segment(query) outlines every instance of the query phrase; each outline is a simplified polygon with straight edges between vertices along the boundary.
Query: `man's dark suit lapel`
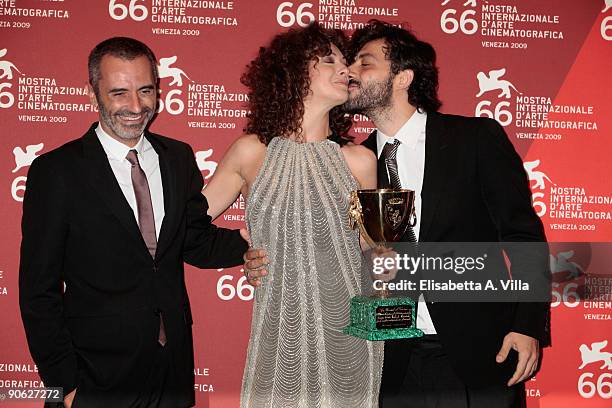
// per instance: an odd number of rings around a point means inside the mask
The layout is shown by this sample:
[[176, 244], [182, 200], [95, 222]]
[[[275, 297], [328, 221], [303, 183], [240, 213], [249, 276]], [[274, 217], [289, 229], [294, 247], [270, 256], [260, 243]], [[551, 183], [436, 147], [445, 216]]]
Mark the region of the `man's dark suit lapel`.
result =
[[422, 203], [421, 208], [421, 221], [419, 235], [419, 241], [426, 242], [430, 240], [428, 234], [438, 203], [448, 179], [447, 173], [448, 165], [451, 161], [449, 155], [451, 149], [448, 149], [448, 130], [445, 126], [443, 116], [438, 113], [428, 113], [427, 117], [425, 151], [425, 163], [424, 176], [421, 194]]
[[[97, 124], [94, 124], [83, 138], [84, 154], [86, 160], [85, 167], [89, 181], [94, 189], [99, 193], [101, 199], [108, 207], [147, 255], [149, 252], [143, 239], [133, 212], [126, 199], [116, 179], [103, 148], [99, 141], [95, 131]], [[162, 224], [156, 252], [156, 258], [161, 256], [170, 243], [178, 225], [177, 219], [179, 210], [177, 201], [176, 178], [176, 165], [174, 155], [161, 140], [148, 132], [145, 132], [145, 136], [158, 154], [163, 190], [165, 215]]]
[[148, 254], [147, 248], [140, 231], [133, 212], [126, 199], [119, 185], [113, 172], [105, 152], [95, 132], [96, 124], [94, 124], [83, 138], [83, 152], [85, 160], [84, 167], [88, 180], [95, 191], [98, 192], [101, 199], [125, 228], [130, 235], [142, 248]]
[[156, 252], [156, 258], [160, 257], [168, 247], [172, 240], [178, 226], [179, 207], [178, 203], [179, 199], [177, 196], [177, 166], [176, 159], [173, 153], [162, 140], [147, 131], [145, 135], [159, 156], [160, 169], [163, 188], [164, 204], [164, 209], [165, 215], [162, 224]]

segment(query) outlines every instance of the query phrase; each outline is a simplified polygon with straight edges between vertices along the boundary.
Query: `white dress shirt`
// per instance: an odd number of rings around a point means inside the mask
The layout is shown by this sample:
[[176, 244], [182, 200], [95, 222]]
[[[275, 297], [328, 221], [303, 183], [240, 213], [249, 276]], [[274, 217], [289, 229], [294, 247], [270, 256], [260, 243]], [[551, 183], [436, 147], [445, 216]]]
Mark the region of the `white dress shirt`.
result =
[[[379, 158], [386, 143], [392, 143], [396, 139], [401, 142], [397, 152], [398, 171], [402, 187], [415, 191], [415, 207], [417, 218], [417, 222], [414, 228], [414, 232], [418, 242], [420, 229], [422, 201], [421, 196], [425, 165], [425, 147], [427, 114], [417, 110], [398, 131], [395, 135], [386, 135], [377, 129], [377, 154]], [[435, 328], [422, 294], [421, 293], [418, 302], [416, 327], [420, 329], [426, 334], [436, 334]]]
[[99, 124], [95, 130], [98, 138], [101, 143], [116, 179], [128, 203], [133, 211], [135, 218], [138, 224], [138, 212], [136, 200], [131, 177], [131, 164], [126, 158], [129, 151], [133, 149], [137, 151], [137, 155], [139, 163], [145, 174], [148, 182], [151, 195], [156, 233], [158, 240], [161, 226], [165, 213], [163, 195], [163, 187], [161, 177], [158, 154], [148, 140], [142, 134], [136, 146], [131, 148], [109, 136]]

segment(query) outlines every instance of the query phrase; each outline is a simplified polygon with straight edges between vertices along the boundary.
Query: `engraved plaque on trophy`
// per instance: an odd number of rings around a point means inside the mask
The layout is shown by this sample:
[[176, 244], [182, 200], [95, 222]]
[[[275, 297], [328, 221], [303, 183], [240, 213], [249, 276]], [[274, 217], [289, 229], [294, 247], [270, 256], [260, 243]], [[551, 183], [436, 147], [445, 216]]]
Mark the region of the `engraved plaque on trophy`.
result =
[[[416, 217], [414, 205], [414, 191], [405, 189], [371, 189], [352, 191], [351, 196], [349, 215], [353, 227], [357, 226], [362, 236], [371, 248], [375, 248], [386, 242], [397, 242], [401, 240], [409, 226], [414, 226], [416, 222]], [[415, 327], [416, 321], [416, 311], [415, 302], [407, 297], [391, 297], [386, 290], [377, 290], [373, 296], [356, 296], [351, 299], [350, 306], [350, 325], [344, 329], [344, 333], [369, 340], [380, 340], [421, 337], [424, 333]]]

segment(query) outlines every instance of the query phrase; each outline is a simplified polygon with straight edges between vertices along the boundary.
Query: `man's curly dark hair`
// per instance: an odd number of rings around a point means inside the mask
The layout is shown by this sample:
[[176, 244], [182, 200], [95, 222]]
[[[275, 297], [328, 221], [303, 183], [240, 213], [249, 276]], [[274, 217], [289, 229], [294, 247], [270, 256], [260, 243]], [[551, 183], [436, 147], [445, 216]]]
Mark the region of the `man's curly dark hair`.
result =
[[[348, 50], [348, 38], [339, 30], [329, 30], [322, 27], [319, 23], [315, 22], [304, 28], [291, 29], [275, 36], [267, 47], [261, 47], [257, 56], [248, 66], [240, 81], [249, 88], [248, 119], [244, 132], [257, 135], [260, 141], [266, 145], [275, 137], [290, 137], [295, 134], [297, 140], [303, 140], [302, 129], [302, 121], [304, 113], [304, 99], [310, 90], [309, 63], [321, 57], [331, 54], [331, 44], [336, 45], [343, 54]], [[345, 116], [339, 107], [335, 107], [329, 113], [332, 134], [329, 138], [343, 145], [352, 140], [348, 133], [352, 123], [350, 118]]]
[[353, 59], [365, 44], [373, 40], [383, 39], [386, 45], [385, 50], [386, 57], [391, 63], [391, 70], [394, 75], [403, 70], [409, 69], [413, 71], [414, 77], [408, 91], [408, 101], [420, 110], [427, 112], [436, 112], [442, 104], [437, 95], [438, 87], [438, 69], [436, 65], [436, 54], [434, 49], [430, 44], [417, 39], [411, 31], [379, 20], [370, 20], [367, 25], [355, 31], [351, 39], [350, 58]]

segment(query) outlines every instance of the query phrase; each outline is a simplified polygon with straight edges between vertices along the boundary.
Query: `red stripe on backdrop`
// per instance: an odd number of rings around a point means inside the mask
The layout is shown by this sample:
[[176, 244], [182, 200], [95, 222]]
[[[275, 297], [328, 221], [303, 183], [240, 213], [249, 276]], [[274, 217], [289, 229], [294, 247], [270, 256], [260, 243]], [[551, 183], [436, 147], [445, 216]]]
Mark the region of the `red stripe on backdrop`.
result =
[[[609, 137], [612, 124], [609, 112], [609, 91], [612, 87], [612, 61], [610, 54], [612, 27], [606, 31], [612, 20], [609, 13], [599, 13], [583, 45], [552, 104], [558, 110], [549, 114], [550, 121], [565, 125], [565, 129], [540, 129], [541, 138], [561, 137], [557, 142], [534, 141], [525, 158], [525, 163], [539, 163], [531, 172], [533, 176], [532, 187], [536, 208], [541, 209], [549, 241], [610, 242], [612, 237], [612, 223], [609, 218], [612, 209], [609, 178], [612, 143]], [[610, 298], [608, 292], [607, 303], [587, 300], [584, 297], [596, 287], [596, 277], [610, 276], [610, 255], [598, 253], [598, 245], [552, 244], [552, 256], [567, 258], [586, 274], [570, 282], [563, 276], [558, 277], [555, 289], [562, 297], [564, 293], [570, 297], [554, 304], [552, 320], [553, 347], [546, 351], [543, 368], [536, 381], [537, 387], [546, 391], [540, 401], [540, 408], [567, 407], [602, 407], [610, 405], [610, 367], [602, 365], [610, 348], [607, 344], [601, 348], [602, 342], [609, 342], [612, 329]], [[576, 296], [583, 297], [579, 303]]]

